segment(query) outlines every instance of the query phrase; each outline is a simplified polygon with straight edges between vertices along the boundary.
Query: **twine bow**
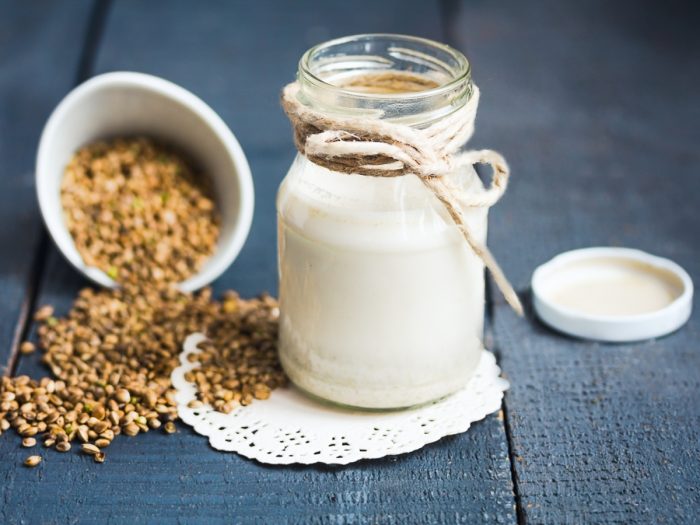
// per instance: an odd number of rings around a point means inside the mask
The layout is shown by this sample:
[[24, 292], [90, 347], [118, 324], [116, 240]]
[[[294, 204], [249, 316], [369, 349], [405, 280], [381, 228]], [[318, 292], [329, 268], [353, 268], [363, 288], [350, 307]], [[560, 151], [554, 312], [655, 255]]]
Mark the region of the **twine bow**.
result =
[[[508, 303], [519, 315], [523, 315], [523, 308], [517, 295], [489, 250], [474, 237], [467, 226], [462, 210], [466, 207], [489, 207], [495, 204], [505, 192], [510, 172], [505, 159], [497, 152], [490, 150], [459, 151], [473, 134], [480, 90], [474, 85], [472, 96], [466, 104], [449, 115], [421, 130], [379, 119], [330, 115], [315, 110], [303, 104], [298, 97], [300, 86], [295, 82], [285, 86], [282, 95], [282, 105], [293, 126], [295, 143], [298, 150], [312, 162], [333, 171], [380, 177], [391, 177], [415, 174], [443, 205], [473, 251], [489, 270]], [[461, 167], [482, 163], [490, 165], [493, 171], [490, 185], [482, 192], [466, 193], [450, 182], [449, 176]]]

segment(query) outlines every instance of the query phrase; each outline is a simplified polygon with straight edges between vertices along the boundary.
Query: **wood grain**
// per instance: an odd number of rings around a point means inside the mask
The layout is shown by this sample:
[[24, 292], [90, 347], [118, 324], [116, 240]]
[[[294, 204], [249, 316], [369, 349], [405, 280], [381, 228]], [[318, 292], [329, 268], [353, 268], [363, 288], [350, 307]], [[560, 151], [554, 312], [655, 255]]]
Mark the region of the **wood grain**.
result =
[[[213, 451], [202, 437], [182, 426], [174, 437], [155, 432], [134, 439], [120, 438], [110, 447], [105, 465], [98, 465], [78, 454], [45, 453], [46, 461], [34, 471], [18, 467], [25, 454], [12, 439], [0, 439], [2, 492], [0, 522], [16, 522], [28, 517], [47, 522], [79, 521], [225, 523], [444, 523], [515, 523], [513, 490], [503, 421], [494, 416], [474, 426], [468, 433], [442, 441], [415, 454], [337, 468], [267, 467], [236, 456]], [[292, 10], [282, 2], [211, 3], [195, 9], [190, 2], [115, 2], [97, 56], [96, 71], [131, 69], [157, 74], [186, 86], [213, 106], [237, 134], [248, 156], [256, 185], [256, 214], [249, 240], [237, 261], [216, 284], [217, 291], [232, 286], [246, 296], [276, 289], [274, 194], [294, 155], [290, 130], [277, 101], [280, 88], [293, 77], [299, 56], [308, 46], [333, 36], [368, 31], [393, 31], [442, 38], [441, 16], [437, 2], [386, 2], [319, 3], [307, 1], [295, 2]], [[64, 313], [83, 282], [51, 248], [38, 302], [54, 304]], [[46, 374], [36, 355], [22, 358], [17, 371], [35, 376]]]
[[34, 190], [34, 158], [41, 129], [52, 108], [72, 85], [77, 74], [90, 6], [90, 1], [75, 1], [64, 8], [51, 1], [23, 2], [4, 2], [0, 2], [0, 158], [2, 165], [0, 180], [0, 375], [4, 374], [22, 333], [33, 289], [31, 281], [42, 230]]
[[[700, 108], [695, 97], [700, 76], [697, 6], [686, 3], [608, 2], [551, 3], [463, 3], [449, 26], [449, 33], [471, 57], [475, 76], [483, 94], [476, 138], [478, 146], [500, 148], [510, 162], [514, 176], [507, 195], [490, 216], [490, 237], [492, 249], [518, 287], [525, 292], [533, 269], [560, 251], [595, 245], [632, 246], [674, 259], [688, 270], [696, 283], [700, 280], [699, 209], [700, 173]], [[700, 500], [700, 411], [697, 400], [700, 384], [699, 326], [696, 314], [682, 331], [660, 340], [624, 345], [608, 345], [574, 340], [552, 332], [531, 318], [517, 319], [502, 302], [495, 309], [494, 341], [512, 388], [506, 397], [506, 413], [521, 521], [535, 523], [697, 523]]]
[[700, 106], [696, 100], [700, 71], [697, 65], [700, 35], [696, 29], [700, 14], [695, 4], [638, 2], [589, 1], [571, 5], [555, 1], [542, 1], [533, 6], [513, 1], [491, 4], [464, 2], [449, 20], [448, 33], [452, 42], [470, 57], [473, 77], [482, 91], [473, 146], [501, 150], [512, 168], [512, 176], [506, 196], [491, 211], [489, 230], [491, 248], [518, 290], [527, 288], [533, 268], [564, 250], [597, 245], [618, 245], [638, 248], [672, 258], [690, 270], [697, 262], [698, 214], [693, 202], [700, 194], [699, 164]]
[[[407, 32], [448, 41], [468, 54], [483, 97], [473, 146], [499, 149], [508, 157], [514, 174], [508, 194], [491, 214], [490, 239], [494, 252], [525, 297], [533, 268], [560, 251], [596, 244], [633, 246], [675, 259], [699, 282], [698, 224], [700, 107], [697, 103], [698, 8], [689, 3], [605, 2], [444, 2], [442, 14], [434, 2], [388, 2], [319, 3], [297, 2], [293, 11], [278, 2], [193, 4], [184, 2], [115, 2], [96, 61], [96, 70], [133, 69], [162, 75], [193, 90], [213, 106], [234, 130], [249, 156], [257, 191], [256, 213], [249, 243], [216, 288], [234, 287], [246, 295], [276, 290], [274, 193], [294, 154], [287, 123], [278, 106], [278, 89], [293, 76], [297, 58], [308, 45], [334, 36], [363, 31]], [[500, 302], [488, 333], [513, 386], [506, 399], [505, 424], [494, 416], [463, 434], [408, 456], [338, 468], [272, 468], [209, 449], [205, 440], [183, 427], [175, 437], [154, 433], [134, 439], [117, 439], [101, 467], [77, 454], [45, 453], [46, 461], [34, 471], [19, 466], [26, 454], [9, 435], [0, 440], [1, 522], [98, 522], [444, 523], [515, 522], [530, 523], [695, 523], [700, 502], [700, 410], [697, 406], [700, 378], [697, 315], [680, 332], [659, 340], [627, 345], [606, 345], [574, 340], [551, 332], [531, 317], [519, 320]], [[6, 193], [10, 179], [31, 194], [31, 178], [18, 175], [34, 153], [27, 140], [14, 142], [14, 124], [37, 109], [19, 89], [45, 70], [53, 73], [59, 87], [41, 84], [46, 111], [71, 84], [64, 58], [71, 45], [54, 50], [57, 35], [74, 34], [60, 26], [80, 20], [78, 7], [38, 11], [7, 3], [18, 18], [0, 20], [0, 98], [15, 97], [17, 104], [0, 106], [0, 153], [17, 178], [0, 176], [0, 249], [31, 252], [32, 237], [20, 240], [15, 225], [38, 221], [35, 209], [26, 213], [26, 222]], [[77, 289], [85, 283], [51, 249], [38, 298], [65, 312]], [[0, 301], [0, 337], [11, 338], [30, 262], [14, 256], [0, 262], [0, 278], [9, 280], [9, 299]], [[22, 358], [18, 371], [36, 376], [45, 374], [36, 355]], [[34, 116], [37, 134], [44, 117]], [[28, 43], [19, 27], [35, 38]], [[13, 55], [32, 58], [16, 62]]]
[[699, 474], [700, 412], [696, 401], [700, 385], [700, 367], [698, 322], [694, 319], [680, 332], [659, 340], [632, 344], [610, 345], [571, 340], [555, 333], [533, 321], [528, 323], [514, 317], [504, 305], [496, 309], [496, 343], [503, 367], [512, 385], [507, 401], [507, 414], [520, 503], [527, 521], [534, 523], [696, 523], [700, 501]]

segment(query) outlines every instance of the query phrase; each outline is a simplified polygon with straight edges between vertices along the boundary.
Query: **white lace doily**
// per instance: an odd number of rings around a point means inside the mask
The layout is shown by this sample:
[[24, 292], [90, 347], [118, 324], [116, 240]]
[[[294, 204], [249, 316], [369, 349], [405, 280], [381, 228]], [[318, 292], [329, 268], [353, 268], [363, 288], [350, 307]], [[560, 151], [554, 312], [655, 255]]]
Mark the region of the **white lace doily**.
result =
[[246, 457], [270, 464], [311, 464], [315, 463], [346, 464], [359, 460], [406, 453], [416, 450], [443, 437], [467, 431], [472, 423], [480, 420], [500, 408], [504, 391], [509, 387], [508, 382], [500, 377], [500, 370], [492, 353], [484, 350], [476, 374], [464, 389], [441, 400], [416, 408], [398, 411], [375, 412], [347, 409], [325, 404], [307, 397], [293, 387], [281, 388], [273, 391], [269, 399], [236, 408], [229, 414], [221, 414], [210, 407], [190, 408], [186, 405], [196, 398], [195, 386], [184, 379], [186, 372], [198, 367], [200, 363], [187, 360], [189, 354], [198, 352], [197, 345], [206, 338], [201, 334], [192, 334], [185, 342], [180, 358], [181, 365], [172, 372], [172, 382], [177, 391], [178, 414], [183, 421], [191, 426], [200, 434], [208, 436], [211, 446], [219, 450], [236, 452]]

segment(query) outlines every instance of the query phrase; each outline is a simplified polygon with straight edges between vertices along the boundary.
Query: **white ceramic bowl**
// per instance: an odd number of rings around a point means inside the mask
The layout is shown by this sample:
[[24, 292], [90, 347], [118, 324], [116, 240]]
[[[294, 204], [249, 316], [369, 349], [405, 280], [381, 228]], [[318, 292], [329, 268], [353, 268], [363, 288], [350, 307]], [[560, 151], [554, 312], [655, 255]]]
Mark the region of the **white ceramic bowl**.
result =
[[236, 258], [248, 235], [253, 216], [254, 198], [252, 178], [247, 160], [237, 140], [223, 121], [207, 104], [187, 90], [161, 78], [135, 72], [113, 72], [94, 77], [72, 90], [53, 111], [42, 132], [36, 162], [36, 184], [40, 209], [48, 231], [61, 252], [73, 266], [94, 282], [107, 287], [114, 287], [116, 283], [101, 270], [85, 265], [66, 226], [60, 199], [60, 186], [65, 167], [77, 149], [99, 139], [128, 135], [145, 135], [170, 143], [192, 157], [211, 178], [222, 219], [221, 231], [216, 251], [199, 273], [178, 285], [182, 291], [192, 291], [208, 284], [222, 274]]
[[[594, 247], [562, 253], [536, 269], [531, 282], [534, 309], [540, 319], [548, 325], [564, 333], [586, 339], [613, 342], [637, 341], [662, 336], [677, 330], [689, 319], [692, 309], [693, 283], [687, 272], [675, 262], [634, 249], [613, 247]], [[660, 279], [674, 291], [672, 300], [665, 306], [644, 313], [623, 315], [593, 314], [564, 306], [552, 298], [557, 291], [574, 283], [594, 283], [602, 278], [618, 274], [620, 267], [630, 267], [648, 275], [648, 279]], [[628, 299], [635, 295], [630, 291]]]

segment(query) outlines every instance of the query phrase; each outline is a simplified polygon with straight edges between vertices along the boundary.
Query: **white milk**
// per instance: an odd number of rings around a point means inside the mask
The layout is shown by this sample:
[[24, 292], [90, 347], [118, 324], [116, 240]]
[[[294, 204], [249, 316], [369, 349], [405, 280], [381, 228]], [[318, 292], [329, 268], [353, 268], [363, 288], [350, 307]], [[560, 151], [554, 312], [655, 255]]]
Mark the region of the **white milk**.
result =
[[[471, 251], [450, 218], [417, 177], [380, 178], [331, 172], [298, 157], [280, 188], [277, 202], [279, 214], [278, 232], [280, 288], [280, 359], [291, 380], [305, 391], [336, 403], [369, 408], [390, 408], [411, 406], [443, 397], [465, 385], [478, 364], [482, 343], [484, 300], [484, 271], [482, 262]], [[467, 224], [477, 239], [486, 242], [487, 209], [465, 209]], [[477, 192], [482, 186], [472, 169], [460, 176], [460, 182]]]

